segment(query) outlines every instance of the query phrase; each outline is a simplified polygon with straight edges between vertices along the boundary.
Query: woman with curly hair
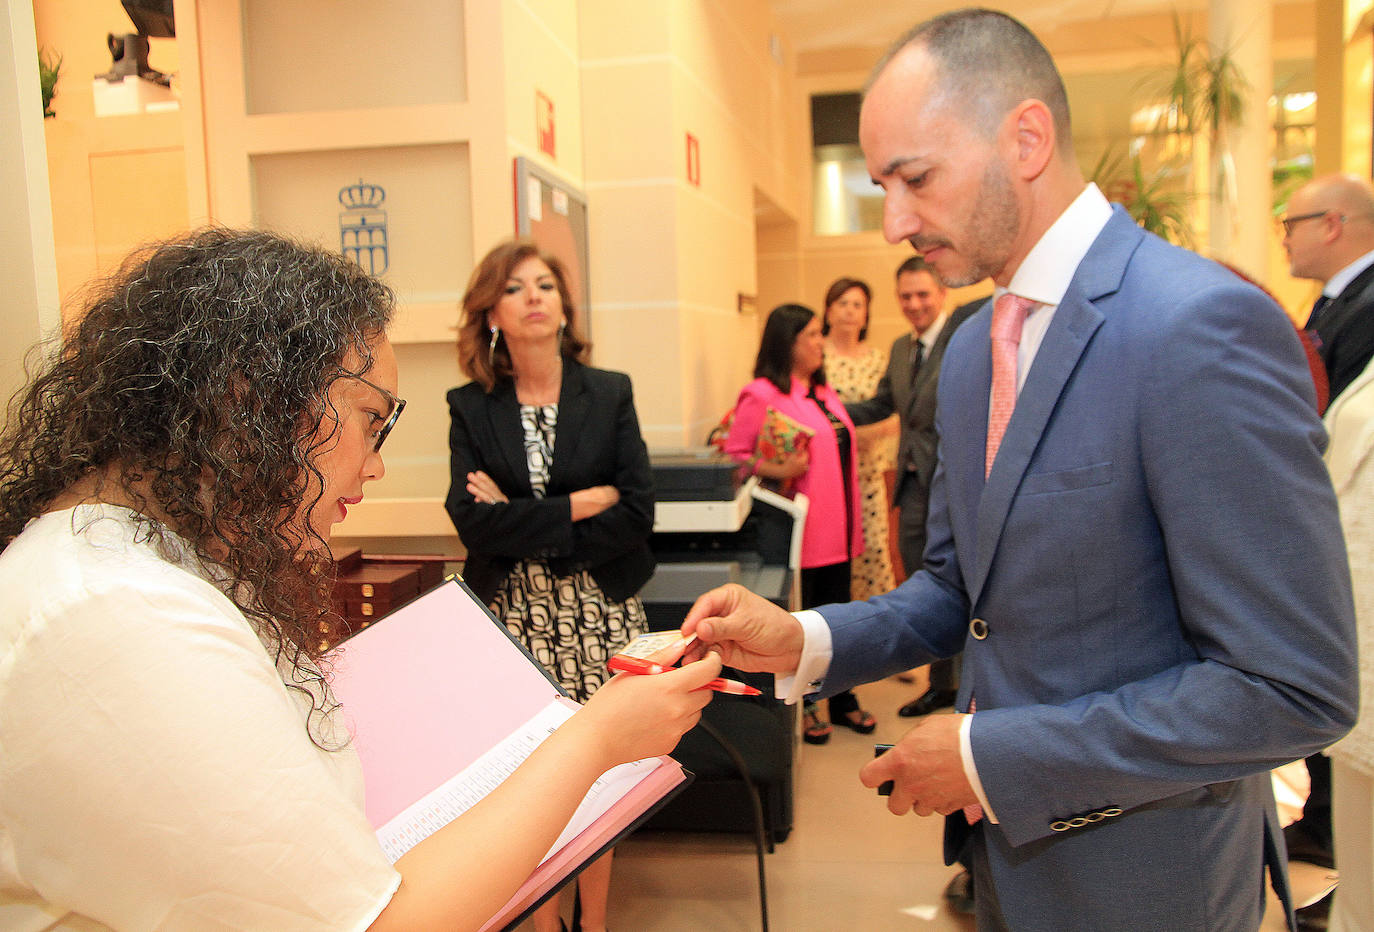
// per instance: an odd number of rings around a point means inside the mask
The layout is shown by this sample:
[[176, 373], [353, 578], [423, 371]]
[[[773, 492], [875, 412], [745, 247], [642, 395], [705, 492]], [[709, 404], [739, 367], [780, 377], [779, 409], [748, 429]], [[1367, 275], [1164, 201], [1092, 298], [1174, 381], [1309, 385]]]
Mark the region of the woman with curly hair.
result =
[[593, 780], [611, 765], [667, 751], [696, 720], [705, 698], [690, 692], [719, 670], [717, 661], [671, 674], [614, 681], [483, 801], [390, 865], [363, 812], [361, 772], [320, 663], [319, 626], [329, 614], [333, 571], [327, 544], [332, 528], [384, 469], [379, 450], [401, 411], [395, 355], [385, 335], [394, 302], [387, 288], [338, 256], [266, 233], [208, 230], [140, 251], [92, 295], [86, 315], [13, 403], [0, 445], [0, 907], [7, 920], [23, 927], [295, 930], [476, 928], [508, 899], [546, 852]]
[[[648, 626], [637, 592], [652, 574], [655, 563], [648, 544], [654, 513], [651, 471], [627, 375], [585, 366], [587, 346], [576, 327], [576, 313], [563, 264], [528, 241], [508, 241], [491, 250], [472, 274], [459, 327], [459, 362], [470, 383], [449, 391], [451, 484], [445, 505], [468, 552], [462, 576], [471, 588], [575, 698], [586, 700], [608, 679], [606, 660]], [[590, 932], [604, 928], [611, 872], [610, 853], [579, 875], [575, 924]], [[536, 932], [559, 932], [561, 921], [556, 897], [533, 917]]]

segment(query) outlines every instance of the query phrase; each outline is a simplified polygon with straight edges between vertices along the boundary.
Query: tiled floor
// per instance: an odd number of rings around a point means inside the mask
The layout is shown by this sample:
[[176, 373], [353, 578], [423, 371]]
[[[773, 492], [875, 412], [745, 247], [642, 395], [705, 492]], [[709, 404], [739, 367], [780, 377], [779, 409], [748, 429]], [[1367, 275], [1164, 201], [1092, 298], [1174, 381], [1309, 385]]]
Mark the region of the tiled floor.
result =
[[[857, 771], [872, 755], [873, 742], [899, 739], [911, 722], [896, 715], [896, 709], [922, 688], [890, 679], [860, 688], [861, 701], [880, 721], [876, 734], [864, 736], [839, 728], [826, 746], [801, 745], [795, 803], [796, 819], [793, 834], [766, 859], [768, 902], [771, 932], [965, 932], [973, 929], [972, 919], [953, 913], [942, 901], [942, 889], [957, 870], [943, 865], [940, 853], [942, 819], [890, 815], [881, 799], [858, 783]], [[760, 928], [756, 859], [749, 836], [640, 833], [617, 847], [609, 925], [616, 932], [701, 932], [705, 930], [756, 930]], [[1298, 864], [1292, 878], [1300, 898], [1322, 886], [1326, 871]], [[1262, 929], [1266, 932], [1285, 928], [1273, 894]], [[570, 918], [570, 896], [564, 896], [564, 916]]]

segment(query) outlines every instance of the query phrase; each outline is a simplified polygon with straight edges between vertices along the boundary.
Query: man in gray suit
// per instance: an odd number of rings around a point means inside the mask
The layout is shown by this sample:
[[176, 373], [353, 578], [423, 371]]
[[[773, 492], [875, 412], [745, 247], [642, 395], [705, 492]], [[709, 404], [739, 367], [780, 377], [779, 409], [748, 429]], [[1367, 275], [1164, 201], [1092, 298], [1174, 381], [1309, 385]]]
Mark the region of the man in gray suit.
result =
[[[984, 303], [985, 298], [961, 306], [948, 316], [944, 312], [947, 290], [921, 256], [911, 256], [900, 265], [895, 276], [898, 305], [913, 329], [892, 344], [888, 366], [873, 398], [845, 406], [856, 425], [877, 422], [895, 413], [899, 414], [900, 432], [894, 500], [899, 510], [898, 547], [904, 569], [908, 575], [920, 570], [926, 539], [925, 529], [930, 485], [936, 462], [937, 435], [935, 428], [936, 389], [942, 360], [952, 332]], [[942, 659], [931, 664], [929, 690], [901, 707], [898, 714], [908, 717], [924, 715], [955, 703], [958, 681], [958, 657]]]

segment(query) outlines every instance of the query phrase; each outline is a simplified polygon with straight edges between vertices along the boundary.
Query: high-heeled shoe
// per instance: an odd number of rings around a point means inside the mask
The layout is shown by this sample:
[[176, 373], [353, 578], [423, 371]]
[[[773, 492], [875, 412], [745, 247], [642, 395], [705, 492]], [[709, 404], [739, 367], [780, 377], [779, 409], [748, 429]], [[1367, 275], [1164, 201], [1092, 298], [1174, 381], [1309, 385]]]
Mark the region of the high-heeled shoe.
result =
[[813, 713], [805, 713], [803, 725], [803, 738], [806, 743], [817, 745], [825, 744], [830, 738], [833, 730], [830, 723], [823, 722]]
[[[841, 725], [864, 735], [870, 734], [876, 729], [876, 721], [870, 713], [862, 709], [856, 709], [832, 719], [832, 724]], [[858, 721], [853, 720], [852, 716], [858, 716]]]

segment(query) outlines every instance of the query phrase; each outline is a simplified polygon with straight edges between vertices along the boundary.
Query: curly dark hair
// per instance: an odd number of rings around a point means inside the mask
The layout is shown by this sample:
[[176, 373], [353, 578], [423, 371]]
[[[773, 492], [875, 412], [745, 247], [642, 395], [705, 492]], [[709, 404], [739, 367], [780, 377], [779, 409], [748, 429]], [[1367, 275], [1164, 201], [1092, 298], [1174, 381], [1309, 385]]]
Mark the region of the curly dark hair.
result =
[[560, 352], [563, 358], [587, 362], [591, 346], [577, 328], [577, 310], [568, 283], [568, 276], [563, 264], [556, 256], [542, 250], [533, 241], [517, 239], [502, 242], [487, 253], [473, 271], [463, 300], [458, 333], [459, 362], [462, 372], [490, 392], [498, 381], [514, 376], [509, 352], [503, 339], [498, 339], [492, 348], [488, 314], [502, 298], [509, 277], [517, 266], [529, 258], [537, 258], [550, 268], [556, 282], [567, 324], [560, 338]]
[[[12, 402], [0, 442], [0, 549], [6, 548], [31, 520], [77, 482], [95, 482], [95, 497], [134, 504], [141, 539], [151, 540], [171, 560], [184, 540], [270, 647], [292, 668], [286, 684], [310, 694], [317, 712], [327, 700], [319, 660], [321, 624], [328, 618], [334, 573], [327, 545], [300, 514], [322, 495], [324, 478], [314, 463], [329, 440], [319, 426], [335, 414], [328, 391], [335, 379], [365, 374], [372, 364], [370, 344], [386, 331], [395, 304], [391, 290], [340, 256], [266, 232], [210, 228], [140, 249], [88, 293], [85, 314]], [[357, 372], [345, 369], [345, 360], [363, 360]]]

